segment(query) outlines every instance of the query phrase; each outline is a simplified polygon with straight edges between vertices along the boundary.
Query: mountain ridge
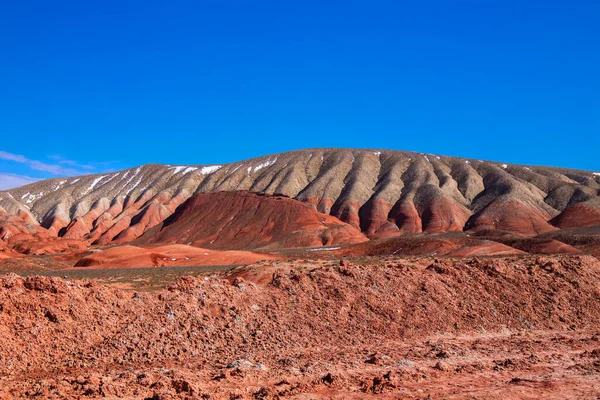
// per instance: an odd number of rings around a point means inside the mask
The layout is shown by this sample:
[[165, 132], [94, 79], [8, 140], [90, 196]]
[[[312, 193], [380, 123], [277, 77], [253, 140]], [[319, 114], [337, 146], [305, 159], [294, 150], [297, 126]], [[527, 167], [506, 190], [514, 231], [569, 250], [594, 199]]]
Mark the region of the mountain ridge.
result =
[[[90, 243], [109, 243], [137, 224], [144, 223], [143, 230], [138, 225], [134, 230], [142, 233], [164, 221], [182, 204], [196, 194], [226, 191], [246, 191], [270, 194], [281, 194], [311, 205], [319, 212], [331, 215], [359, 229], [372, 239], [405, 233], [430, 233], [466, 230], [481, 231], [498, 230], [529, 236], [546, 233], [565, 226], [580, 226], [600, 224], [597, 212], [600, 208], [600, 173], [554, 167], [528, 166], [404, 151], [371, 149], [306, 149], [263, 156], [221, 165], [172, 165], [150, 164], [110, 173], [67, 178], [55, 178], [0, 192], [0, 209], [12, 215], [20, 214], [48, 229], [53, 235], [85, 239]], [[592, 217], [581, 218], [582, 213]]]

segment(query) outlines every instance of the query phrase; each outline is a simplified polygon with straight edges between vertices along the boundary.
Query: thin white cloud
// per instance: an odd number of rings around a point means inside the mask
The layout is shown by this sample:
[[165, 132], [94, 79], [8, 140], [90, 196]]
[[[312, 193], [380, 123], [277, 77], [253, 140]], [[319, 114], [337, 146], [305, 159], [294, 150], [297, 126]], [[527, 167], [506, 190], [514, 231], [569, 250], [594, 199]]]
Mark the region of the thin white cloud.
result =
[[32, 170], [47, 172], [54, 175], [65, 176], [70, 176], [83, 174], [86, 172], [83, 172], [79, 169], [69, 167], [65, 167], [59, 163], [57, 164], [51, 164], [43, 162], [36, 160], [32, 160], [22, 155], [10, 153], [4, 151], [0, 151], [0, 160], [4, 160], [11, 161], [27, 165]]
[[66, 159], [59, 155], [52, 155], [47, 157], [51, 159], [55, 160], [60, 164], [88, 170], [92, 170], [95, 169], [95, 166], [90, 164], [81, 164], [76, 161], [68, 159]]
[[13, 174], [5, 173], [0, 173], [0, 190], [6, 190], [11, 189], [35, 182], [38, 180], [31, 177]]
[[0, 159], [17, 162], [20, 163], [25, 163], [28, 161], [27, 160], [24, 156], [10, 153], [6, 152], [0, 150]]

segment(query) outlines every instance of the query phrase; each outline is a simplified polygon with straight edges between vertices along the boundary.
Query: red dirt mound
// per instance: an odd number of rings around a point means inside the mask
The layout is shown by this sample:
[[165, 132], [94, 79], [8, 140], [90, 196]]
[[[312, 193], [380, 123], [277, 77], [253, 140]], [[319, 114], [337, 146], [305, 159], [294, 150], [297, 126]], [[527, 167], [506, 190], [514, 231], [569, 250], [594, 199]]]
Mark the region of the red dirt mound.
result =
[[528, 252], [532, 253], [549, 254], [570, 254], [581, 253], [581, 250], [574, 248], [574, 247], [556, 240], [551, 240], [546, 242], [534, 244], [531, 246]]
[[482, 238], [473, 237], [459, 233], [452, 233], [439, 235], [414, 235], [375, 240], [345, 247], [334, 252], [342, 256], [351, 256], [402, 255], [459, 256], [524, 254], [524, 252], [500, 243]]
[[0, 214], [0, 241], [8, 242], [18, 235], [23, 239], [31, 238], [35, 235], [40, 235], [44, 237], [48, 237], [50, 236], [45, 229], [34, 223], [29, 220], [23, 218], [26, 214], [21, 214], [20, 216], [14, 215]]
[[544, 233], [553, 231], [557, 229], [547, 222], [548, 217], [537, 210], [519, 201], [500, 201], [491, 204], [470, 218], [464, 230], [484, 231], [497, 229], [498, 230], [529, 236], [534, 236]]
[[258, 261], [279, 259], [278, 256], [242, 251], [223, 251], [204, 249], [190, 246], [174, 244], [175, 245], [165, 245], [145, 247], [127, 246], [119, 246], [104, 250], [95, 252], [82, 258], [76, 263], [75, 267], [110, 268], [131, 268], [161, 266], [194, 266], [240, 264], [250, 264]]
[[7, 259], [22, 257], [23, 256], [18, 253], [12, 252], [13, 251], [8, 251], [5, 249], [0, 248], [0, 261]]
[[14, 250], [20, 253], [30, 255], [58, 254], [65, 253], [79, 253], [87, 251], [87, 246], [82, 241], [78, 240], [59, 238], [54, 237], [44, 238], [35, 237], [29, 240], [21, 240], [15, 243], [12, 247]]
[[489, 242], [485, 241], [480, 244], [465, 247], [458, 250], [452, 252], [448, 254], [449, 256], [458, 257], [489, 256], [505, 255], [518, 254], [525, 254], [525, 252], [516, 249], [497, 242]]
[[144, 244], [155, 243], [175, 243], [192, 244], [199, 247], [222, 249], [265, 249], [306, 247], [364, 242], [368, 240], [359, 230], [331, 216], [319, 213], [307, 204], [282, 196], [275, 196], [244, 192], [218, 192], [220, 193], [199, 194], [189, 199], [170, 217], [158, 227], [151, 230], [135, 242]]
[[565, 229], [577, 227], [585, 227], [597, 225], [600, 225], [600, 210], [588, 206], [584, 204], [576, 204], [566, 209], [552, 220], [552, 224], [562, 229]]
[[[67, 253], [75, 253], [82, 252], [87, 250], [87, 246], [79, 240], [73, 240], [54, 237], [45, 229], [33, 222], [28, 218], [22, 219], [26, 215], [14, 216], [5, 215], [0, 215], [0, 248], [11, 249], [19, 253], [30, 255], [37, 255]], [[9, 253], [5, 253], [4, 258], [12, 258]]]
[[570, 254], [581, 253], [581, 250], [570, 245], [554, 239], [544, 238], [499, 238], [495, 239], [501, 241], [506, 245], [533, 254]]
[[361, 256], [394, 255], [444, 255], [463, 246], [471, 241], [460, 239], [443, 237], [411, 236], [390, 237], [390, 238], [373, 240], [367, 242], [345, 247], [335, 251], [335, 254], [348, 257]]

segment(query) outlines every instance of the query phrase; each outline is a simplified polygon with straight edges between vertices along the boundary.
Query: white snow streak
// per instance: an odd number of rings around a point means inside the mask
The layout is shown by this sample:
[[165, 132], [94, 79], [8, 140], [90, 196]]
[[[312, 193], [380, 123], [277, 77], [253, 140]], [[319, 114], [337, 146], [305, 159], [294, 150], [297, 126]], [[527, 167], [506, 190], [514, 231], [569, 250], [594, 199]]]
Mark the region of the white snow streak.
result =
[[[185, 175], [191, 172], [198, 170], [198, 168], [196, 167], [180, 166], [174, 166], [176, 167], [171, 167], [167, 169], [169, 170], [173, 170], [173, 175], [175, 175], [183, 171], [183, 175]], [[209, 174], [214, 172], [221, 168], [221, 165], [213, 165], [211, 166], [207, 166], [200, 168], [200, 173], [205, 174]]]
[[113, 180], [121, 174], [119, 173], [113, 175], [102, 185], [106, 185], [107, 184]]
[[82, 194], [82, 195], [86, 195], [88, 193], [103, 179], [108, 175], [104, 175], [95, 179], [91, 184]]
[[183, 175], [185, 175], [198, 169], [199, 168], [193, 167], [189, 167], [184, 170]]
[[34, 194], [27, 193], [20, 198], [23, 199], [27, 198], [25, 202], [30, 205], [33, 201], [37, 200], [43, 196], [44, 194], [45, 193], [41, 192], [36, 195]]
[[[141, 167], [138, 167], [132, 176], [127, 180], [123, 186], [123, 189], [125, 189], [130, 182], [137, 176], [141, 169]], [[140, 179], [133, 187], [128, 190], [126, 194], [129, 194], [141, 181], [141, 177]]]
[[52, 187], [53, 192], [54, 191], [59, 189], [63, 184], [67, 183], [67, 180], [62, 180], [60, 181]]
[[168, 168], [169, 170], [174, 169], [173, 175], [177, 174], [186, 168], [185, 166], [176, 166], [178, 167], [174, 167]]
[[201, 168], [200, 171], [203, 174], [209, 174], [215, 172], [221, 168], [223, 167], [220, 165], [213, 165], [211, 166], [206, 166]]
[[[274, 157], [276, 158], [273, 160], [269, 159], [266, 161], [254, 167], [252, 171], [253, 172], [255, 173], [261, 169], [268, 167], [272, 165], [277, 161], [278, 157]], [[251, 167], [248, 168], [248, 173], [250, 173], [250, 170], [253, 168]]]

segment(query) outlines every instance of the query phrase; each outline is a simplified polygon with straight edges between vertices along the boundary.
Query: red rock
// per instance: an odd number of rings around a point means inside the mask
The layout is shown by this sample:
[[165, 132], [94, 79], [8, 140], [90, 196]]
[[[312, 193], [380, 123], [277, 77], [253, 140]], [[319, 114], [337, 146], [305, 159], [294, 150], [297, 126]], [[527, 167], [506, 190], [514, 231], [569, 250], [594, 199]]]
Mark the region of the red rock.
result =
[[167, 194], [162, 194], [157, 196], [144, 206], [141, 210], [131, 221], [130, 226], [117, 235], [112, 241], [112, 243], [119, 244], [131, 242], [139, 237], [148, 230], [158, 225], [173, 213], [180, 204], [188, 198], [181, 195], [175, 196], [171, 199]]
[[396, 224], [388, 221], [379, 227], [374, 233], [370, 235], [370, 239], [380, 239], [393, 237], [402, 235], [402, 233]]
[[582, 251], [570, 245], [561, 242], [557, 240], [550, 240], [545, 242], [532, 244], [528, 250], [528, 252], [532, 253], [549, 254], [569, 254], [580, 253]]
[[[334, 253], [341, 256], [361, 256], [392, 255], [398, 256], [407, 255], [445, 255], [466, 245], [469, 241], [466, 237], [447, 238], [431, 237], [423, 235], [391, 237], [357, 244], [351, 246], [343, 247]], [[475, 239], [470, 241], [472, 242], [481, 242]]]
[[242, 251], [221, 251], [176, 244], [142, 247], [128, 245], [113, 247], [105, 250], [97, 251], [80, 259], [74, 267], [103, 268], [135, 268], [159, 266], [192, 266], [215, 265], [248, 264], [263, 260], [276, 260], [280, 256]]
[[324, 198], [319, 201], [317, 208], [318, 212], [325, 214], [329, 214], [331, 210], [334, 203], [332, 199], [328, 198]]
[[423, 231], [427, 233], [458, 231], [462, 231], [471, 214], [470, 211], [461, 206], [457, 203], [441, 196], [430, 201], [421, 216], [423, 225]]
[[68, 205], [61, 203], [57, 204], [51, 209], [46, 213], [41, 221], [41, 225], [45, 228], [50, 236], [57, 236], [61, 230], [69, 225]]
[[106, 210], [110, 208], [109, 200], [107, 198], [103, 198], [96, 202], [89, 212], [82, 216], [72, 220], [66, 228], [66, 231], [62, 237], [69, 239], [82, 239], [92, 230], [94, 223]]
[[199, 194], [189, 199], [155, 232], [150, 232], [139, 239], [138, 243], [176, 243], [193, 244], [200, 247], [227, 249], [245, 249], [307, 247], [361, 242], [368, 240], [360, 231], [334, 217], [316, 212], [313, 208], [296, 200], [280, 196], [261, 195], [248, 192], [221, 192], [209, 194]]
[[466, 230], [472, 230], [476, 231], [485, 230], [501, 230], [509, 232], [521, 234], [527, 236], [533, 236], [544, 233], [553, 231], [557, 229], [548, 223], [548, 218], [540, 212], [518, 201], [504, 201], [500, 202], [494, 202], [470, 218], [466, 226]]
[[559, 215], [552, 219], [551, 223], [555, 226], [564, 229], [579, 227], [585, 227], [589, 226], [600, 225], [600, 210], [583, 204], [577, 204], [567, 208], [561, 213]]
[[402, 200], [395, 204], [390, 212], [390, 219], [398, 226], [400, 231], [413, 233], [422, 232], [422, 222], [418, 212], [413, 202]]
[[19, 240], [13, 247], [14, 250], [20, 253], [30, 255], [61, 254], [59, 253], [78, 253], [87, 251], [87, 247], [81, 240], [57, 238], [51, 237], [43, 239], [38, 237], [30, 240]]
[[85, 239], [90, 243], [94, 243], [114, 224], [114, 220], [123, 210], [123, 203], [122, 199], [118, 198], [111, 204], [108, 210], [101, 214], [93, 223], [93, 228], [89, 233], [85, 235]]
[[[376, 261], [368, 265], [298, 267], [287, 261], [275, 261], [237, 268], [224, 274], [180, 278], [166, 289], [147, 291], [121, 290], [98, 281], [36, 276], [25, 278], [12, 274], [0, 275], [0, 398], [208, 398], [383, 398], [452, 398], [459, 397], [496, 398], [500, 387], [504, 398], [595, 398], [600, 389], [598, 355], [600, 264], [591, 256], [528, 257], [516, 256], [462, 260], [406, 258], [407, 267], [390, 266]], [[119, 271], [119, 276], [136, 277], [135, 273]]]
[[457, 257], [489, 256], [507, 255], [516, 254], [527, 254], [522, 251], [505, 245], [500, 243], [494, 242], [486, 242], [484, 243], [466, 247], [452, 252], [447, 255]]
[[45, 229], [41, 227], [36, 223], [32, 223], [28, 218], [24, 220], [25, 213], [18, 216], [8, 215], [4, 215], [0, 216], [0, 241], [3, 241], [7, 242], [13, 240], [15, 236], [20, 235], [24, 238], [30, 238], [37, 234], [38, 235], [50, 236]]
[[[361, 226], [361, 230], [369, 237], [373, 237], [378, 232], [383, 232], [390, 229], [385, 226], [389, 224], [388, 217], [392, 208], [392, 205], [382, 200], [374, 199], [370, 200], [362, 206], [359, 212]], [[397, 226], [394, 224], [396, 232], [398, 232]]]
[[355, 201], [349, 200], [345, 200], [337, 204], [335, 204], [330, 214], [336, 217], [343, 222], [347, 223], [355, 228], [360, 229], [360, 220], [358, 212], [361, 206]]

